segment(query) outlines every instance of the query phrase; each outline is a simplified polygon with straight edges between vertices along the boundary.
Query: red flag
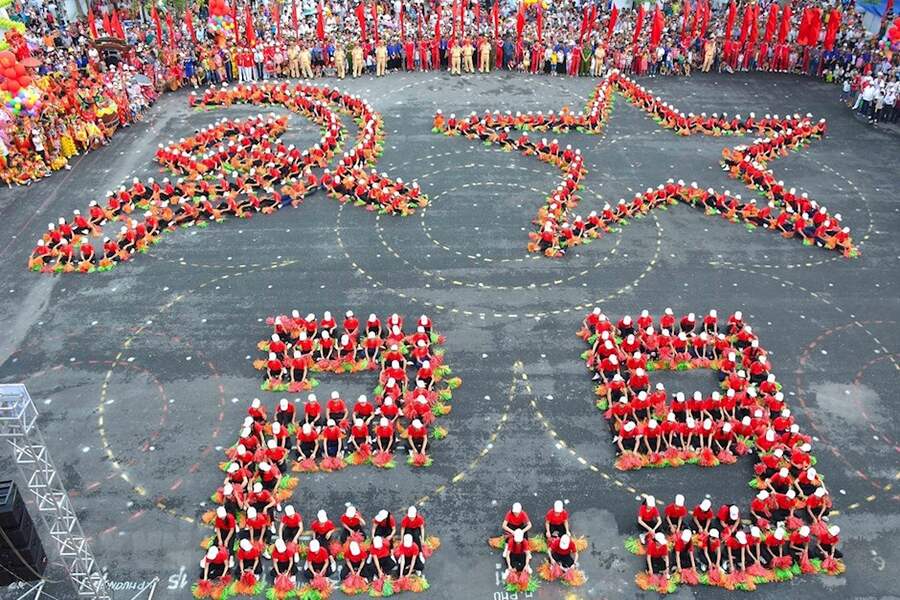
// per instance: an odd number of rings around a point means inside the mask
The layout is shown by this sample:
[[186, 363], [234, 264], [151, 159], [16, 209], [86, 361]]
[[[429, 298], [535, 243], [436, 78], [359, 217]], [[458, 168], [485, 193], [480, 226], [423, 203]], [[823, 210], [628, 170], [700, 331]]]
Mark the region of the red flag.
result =
[[704, 0], [700, 7], [702, 12], [701, 17], [699, 37], [705, 40], [708, 27], [710, 8], [708, 2], [708, 0]]
[[157, 41], [157, 45], [161, 48], [163, 43], [162, 38], [162, 29], [160, 19], [155, 5], [152, 6], [151, 13], [151, 17], [154, 22]]
[[543, 42], [542, 36], [543, 30], [543, 25], [542, 4], [540, 0], [539, 0], [537, 4], [536, 25], [536, 30], [538, 42], [541, 43]]
[[784, 44], [787, 38], [791, 28], [791, 4], [786, 4], [782, 12], [781, 22], [779, 28], [777, 42], [780, 45]]
[[493, 23], [494, 35], [495, 40], [499, 38], [499, 0], [494, 0], [494, 2], [491, 13], [491, 18]]
[[759, 12], [760, 8], [758, 4], [754, 4], [752, 7], [752, 12], [749, 36], [748, 41], [748, 48], [753, 48], [757, 42], [758, 34]]
[[374, 39], [376, 46], [379, 42], [379, 32], [378, 21], [377, 4], [373, 2], [370, 6], [371, 6], [371, 16], [373, 21]]
[[770, 9], [763, 37], [763, 42], [767, 44], [771, 41], [773, 35], [774, 35], [778, 20], [778, 3], [773, 3], [770, 7]]
[[799, 26], [798, 34], [796, 40], [799, 45], [808, 45], [807, 40], [811, 14], [809, 7], [803, 9]]
[[237, 0], [234, 0], [232, 7], [232, 21], [234, 25], [234, 40], [236, 44], [238, 43], [240, 38], [239, 33], [240, 29], [238, 21], [237, 6]]
[[724, 33], [725, 40], [730, 40], [732, 37], [732, 32], [736, 16], [736, 5], [734, 0], [731, 0], [728, 11]]
[[364, 11], [364, 7], [362, 3], [361, 3], [356, 6], [355, 11], [360, 30], [360, 38], [362, 43], [364, 44], [367, 42], [366, 29], [365, 16]]
[[92, 9], [89, 2], [88, 9], [88, 22], [91, 35], [93, 39], [97, 39], [98, 35], [97, 31], [96, 26], [95, 18]]
[[[292, 0], [291, 7], [292, 27], [296, 36], [298, 29], [298, 20], [296, 6], [296, 0]], [[324, 35], [324, 22], [323, 24], [322, 32]], [[321, 3], [319, 6], [320, 15], [321, 13]], [[318, 25], [317, 27], [317, 33], [318, 31]]]
[[658, 44], [660, 40], [663, 26], [663, 15], [658, 5], [657, 4], [652, 21], [650, 40], [650, 47], [655, 48]]
[[480, 2], [476, 0], [474, 7], [474, 18], [476, 26], [476, 29], [480, 27], [481, 21], [481, 17]]
[[423, 40], [422, 23], [422, 15], [421, 11], [417, 11], [417, 36], [419, 41]]
[[517, 15], [516, 20], [516, 24], [517, 44], [521, 44], [522, 37], [522, 33], [524, 28], [525, 21], [524, 6], [524, 0], [520, 0], [518, 7]]
[[118, 11], [114, 9], [113, 13], [111, 25], [113, 31], [117, 38], [125, 40], [125, 33], [123, 27], [119, 18]]
[[189, 8], [184, 13], [185, 24], [191, 39], [194, 44], [198, 43], [197, 42], [196, 34], [193, 26], [191, 12]]
[[457, 39], [457, 35], [458, 31], [457, 26], [459, 12], [461, 5], [461, 1], [458, 6], [457, 0], [453, 0], [451, 7], [451, 26], [452, 24], [451, 40]]
[[610, 40], [613, 34], [615, 27], [618, 15], [618, 8], [615, 4], [612, 9], [608, 23], [607, 30], [607, 40]]
[[579, 39], [578, 44], [581, 45], [585, 34], [587, 30], [588, 24], [589, 10], [586, 5], [583, 10], [581, 24], [580, 23]]
[[105, 37], [112, 37], [112, 29], [110, 19], [108, 13], [103, 12], [102, 16], [102, 20]]
[[275, 23], [276, 29], [276, 39], [281, 40], [281, 5], [277, 3], [273, 5], [273, 18]]
[[836, 40], [836, 36], [840, 27], [841, 19], [841, 13], [837, 8], [833, 8], [829, 15], [826, 33], [824, 41], [824, 48], [829, 51], [833, 49]]
[[399, 14], [399, 25], [401, 41], [405, 43], [405, 38], [404, 15], [404, 8], [401, 3]]
[[246, 41], [249, 46], [255, 46], [256, 40], [255, 28], [253, 23], [253, 19], [249, 4], [245, 6], [245, 19], [246, 23], [245, 28]]
[[808, 45], [813, 46], [817, 45], [818, 43], [822, 22], [822, 10], [818, 8], [812, 8], [807, 38]]
[[174, 50], [175, 46], [175, 41], [174, 28], [172, 20], [171, 11], [166, 12], [166, 21], [169, 37], [169, 47]]
[[636, 19], [633, 35], [632, 44], [635, 45], [637, 44], [642, 28], [645, 12], [643, 4], [642, 3], [639, 7], [638, 13]]
[[[683, 4], [683, 12], [682, 31], [681, 36], [683, 41], [688, 38], [689, 24], [692, 8], [689, 0], [685, 0]], [[696, 15], [695, 20], [696, 22]]]
[[589, 20], [588, 32], [591, 33], [597, 28], [597, 20], [598, 14], [597, 3], [593, 4], [592, 3]]
[[463, 37], [465, 36], [466, 12], [466, 8], [467, 0], [460, 0], [460, 32]]
[[442, 11], [441, 6], [442, 5], [438, 4], [436, 12], [435, 30], [434, 35], [435, 39], [440, 40], [441, 38], [441, 21]]
[[749, 32], [750, 22], [753, 15], [753, 4], [745, 7], [743, 12], [739, 40], [739, 47], [743, 47], [746, 41]]
[[324, 10], [323, 3], [320, 1], [317, 6], [317, 20], [316, 31], [317, 37], [320, 41], [324, 41], [325, 37], [325, 33]]

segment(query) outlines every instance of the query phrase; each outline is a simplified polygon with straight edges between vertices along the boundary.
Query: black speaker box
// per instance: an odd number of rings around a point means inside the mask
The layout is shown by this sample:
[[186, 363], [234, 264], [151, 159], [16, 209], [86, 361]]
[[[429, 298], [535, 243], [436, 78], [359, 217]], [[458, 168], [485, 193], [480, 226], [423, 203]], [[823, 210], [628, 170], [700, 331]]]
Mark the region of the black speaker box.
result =
[[0, 486], [0, 563], [3, 567], [0, 571], [0, 586], [6, 586], [18, 581], [36, 581], [44, 572], [47, 565], [47, 558], [37, 531], [14, 481], [1, 481]]
[[17, 487], [13, 481], [0, 481], [0, 528], [16, 528], [21, 524], [23, 516], [27, 513], [24, 501], [19, 492]]

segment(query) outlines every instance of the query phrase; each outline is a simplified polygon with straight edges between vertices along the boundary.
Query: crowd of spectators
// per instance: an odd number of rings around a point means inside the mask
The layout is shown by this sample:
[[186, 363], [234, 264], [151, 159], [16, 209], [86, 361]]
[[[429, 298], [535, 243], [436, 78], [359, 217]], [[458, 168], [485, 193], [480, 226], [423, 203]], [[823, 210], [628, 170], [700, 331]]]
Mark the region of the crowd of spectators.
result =
[[[0, 105], [0, 178], [8, 184], [27, 184], [68, 165], [70, 158], [106, 143], [115, 130], [137, 121], [162, 91], [239, 81], [305, 76], [341, 76], [357, 61], [353, 74], [375, 72], [381, 55], [389, 72], [396, 70], [451, 69], [460, 54], [480, 60], [485, 52], [488, 67], [567, 76], [599, 76], [611, 68], [636, 75], [689, 75], [694, 71], [780, 71], [816, 77], [842, 86], [841, 99], [872, 121], [896, 121], [900, 113], [896, 102], [900, 84], [900, 61], [886, 34], [882, 40], [863, 29], [862, 14], [852, 6], [834, 6], [819, 2], [793, 4], [792, 15], [785, 19], [784, 8], [776, 5], [775, 29], [788, 25], [781, 44], [771, 26], [772, 1], [710, 8], [706, 0], [673, 0], [647, 10], [617, 10], [573, 0], [549, 0], [542, 6], [528, 0], [520, 7], [483, 0], [445, 0], [441, 3], [401, 0], [369, 2], [360, 10], [355, 0], [262, 2], [258, 1], [227, 5], [229, 29], [211, 29], [207, 2], [192, 2], [187, 14], [130, 10], [133, 4], [95, 0], [88, 5], [88, 17], [68, 21], [59, 1], [37, 2], [17, 0], [7, 9], [12, 20], [24, 22], [26, 44], [15, 52], [20, 60], [30, 55], [38, 65], [30, 69], [42, 94], [39, 114], [14, 114]], [[802, 39], [808, 7], [817, 10], [817, 26], [810, 39]], [[829, 44], [829, 20], [840, 19]]]

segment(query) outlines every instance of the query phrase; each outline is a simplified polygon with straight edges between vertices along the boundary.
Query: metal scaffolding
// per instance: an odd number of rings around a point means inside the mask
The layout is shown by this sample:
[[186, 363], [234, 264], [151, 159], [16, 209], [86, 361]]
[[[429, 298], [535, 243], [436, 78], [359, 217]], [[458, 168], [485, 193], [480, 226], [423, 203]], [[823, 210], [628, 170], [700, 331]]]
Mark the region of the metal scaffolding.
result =
[[28, 392], [23, 384], [1, 384], [0, 389], [0, 438], [6, 439], [12, 447], [16, 465], [29, 490], [33, 493], [40, 516], [56, 544], [60, 560], [64, 563], [78, 596], [106, 600], [110, 598], [104, 577], [100, 572], [67, 493], [54, 466], [47, 447], [37, 425], [38, 413]]

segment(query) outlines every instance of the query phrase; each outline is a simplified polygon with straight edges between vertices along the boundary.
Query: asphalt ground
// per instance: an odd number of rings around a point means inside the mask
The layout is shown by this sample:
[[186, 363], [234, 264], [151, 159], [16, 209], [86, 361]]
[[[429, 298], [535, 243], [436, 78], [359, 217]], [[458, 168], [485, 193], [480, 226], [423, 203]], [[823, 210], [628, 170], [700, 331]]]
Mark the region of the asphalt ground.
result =
[[[750, 502], [751, 458], [730, 466], [617, 472], [609, 432], [592, 403], [592, 384], [580, 358], [584, 345], [575, 335], [584, 316], [596, 304], [612, 317], [672, 307], [676, 313], [741, 310], [768, 350], [802, 429], [814, 435], [818, 466], [834, 498], [848, 572], [839, 577], [802, 577], [790, 583], [760, 586], [760, 598], [886, 598], [895, 592], [891, 564], [899, 564], [898, 445], [894, 394], [898, 378], [898, 187], [899, 137], [861, 125], [837, 100], [836, 87], [790, 76], [738, 75], [646, 80], [641, 82], [688, 112], [807, 113], [829, 120], [828, 137], [772, 164], [779, 177], [842, 215], [860, 244], [861, 258], [853, 260], [680, 206], [659, 210], [556, 261], [525, 252], [530, 221], [560, 176], [555, 168], [531, 158], [430, 132], [434, 111], [580, 109], [596, 81], [507, 74], [454, 78], [440, 72], [343, 81], [339, 86], [369, 99], [384, 114], [386, 143], [378, 169], [421, 184], [432, 205], [409, 218], [383, 217], [314, 193], [298, 209], [169, 234], [147, 254], [106, 274], [47, 276], [26, 271], [27, 255], [48, 224], [133, 177], [162, 176], [152, 157], [158, 143], [177, 139], [218, 118], [244, 116], [269, 109], [190, 110], [185, 92], [164, 95], [142, 123], [117, 134], [107, 147], [74, 160], [74, 168], [26, 188], [0, 190], [0, 382], [25, 382], [40, 411], [40, 425], [100, 564], [107, 570], [116, 598], [131, 598], [158, 576], [153, 598], [189, 598], [207, 529], [197, 522], [218, 482], [221, 448], [233, 442], [250, 398], [260, 397], [271, 406], [283, 395], [260, 392], [256, 345], [269, 332], [261, 318], [286, 311], [429, 316], [446, 339], [446, 360], [464, 383], [454, 394], [452, 413], [442, 421], [451, 435], [434, 445], [434, 465], [427, 469], [354, 467], [335, 474], [302, 475], [293, 502], [308, 521], [322, 507], [335, 519], [350, 502], [370, 517], [383, 506], [397, 513], [416, 500], [442, 547], [428, 564], [429, 598], [498, 598], [500, 555], [487, 546], [512, 501], [521, 501], [537, 525], [555, 498], [567, 501], [573, 528], [591, 542], [580, 562], [589, 580], [575, 598], [647, 598], [632, 581], [643, 563], [622, 547], [633, 530], [639, 493], [651, 493], [667, 502], [682, 492], [689, 502]], [[718, 155], [737, 138], [676, 137], [618, 97], [604, 135], [560, 135], [587, 156], [583, 213], [672, 178], [753, 195], [719, 169]], [[373, 375], [318, 376], [320, 398], [335, 388], [351, 399], [374, 388]], [[670, 390], [712, 390], [711, 373], [660, 375]], [[317, 136], [317, 129], [295, 114], [284, 140], [308, 146]], [[725, 597], [728, 591], [680, 589], [676, 596]], [[562, 598], [572, 590], [544, 584], [537, 597]], [[67, 582], [46, 587], [55, 598], [75, 597]], [[5, 451], [2, 473], [15, 472]]]

